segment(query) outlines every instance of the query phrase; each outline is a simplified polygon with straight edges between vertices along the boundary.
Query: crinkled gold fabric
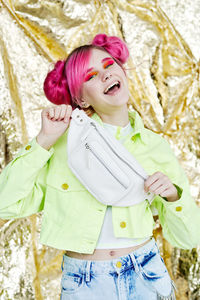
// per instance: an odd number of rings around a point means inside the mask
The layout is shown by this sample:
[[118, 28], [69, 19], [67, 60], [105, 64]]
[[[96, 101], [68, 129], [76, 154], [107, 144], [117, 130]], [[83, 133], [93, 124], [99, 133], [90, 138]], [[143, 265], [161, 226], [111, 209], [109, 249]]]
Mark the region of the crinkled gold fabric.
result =
[[[200, 0], [154, 0], [104, 0], [59, 0], [55, 1], [45, 0], [36, 1], [30, 0], [0, 0], [0, 138], [0, 168], [3, 169], [17, 151], [40, 131], [41, 113], [42, 108], [50, 105], [43, 93], [43, 81], [47, 72], [55, 61], [66, 56], [74, 47], [90, 42], [95, 34], [104, 32], [110, 35], [117, 35], [126, 41], [130, 50], [131, 57], [127, 64], [131, 97], [130, 104], [140, 113], [146, 126], [165, 137], [170, 143], [187, 174], [191, 184], [191, 192], [196, 201], [200, 201], [200, 92], [200, 82], [199, 78], [200, 62]], [[59, 250], [44, 246], [38, 243], [41, 219], [41, 213], [25, 219], [11, 220], [7, 222], [1, 220], [0, 241], [0, 299], [4, 300], [13, 299], [59, 299], [61, 272], [60, 266], [63, 253]], [[177, 299], [200, 299], [200, 273], [199, 268], [200, 252], [198, 248], [188, 251], [173, 249], [163, 238], [159, 223], [153, 234], [155, 234], [169, 271], [177, 286]]]

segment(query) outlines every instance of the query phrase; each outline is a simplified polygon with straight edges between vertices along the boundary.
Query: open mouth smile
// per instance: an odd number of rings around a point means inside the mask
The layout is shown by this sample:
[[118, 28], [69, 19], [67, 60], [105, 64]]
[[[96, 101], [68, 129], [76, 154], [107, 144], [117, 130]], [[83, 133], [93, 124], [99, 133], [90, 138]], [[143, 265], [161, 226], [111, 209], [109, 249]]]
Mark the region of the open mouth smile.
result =
[[121, 85], [120, 81], [117, 80], [115, 81], [108, 86], [104, 91], [104, 94], [109, 95], [113, 95], [117, 93], [120, 89]]

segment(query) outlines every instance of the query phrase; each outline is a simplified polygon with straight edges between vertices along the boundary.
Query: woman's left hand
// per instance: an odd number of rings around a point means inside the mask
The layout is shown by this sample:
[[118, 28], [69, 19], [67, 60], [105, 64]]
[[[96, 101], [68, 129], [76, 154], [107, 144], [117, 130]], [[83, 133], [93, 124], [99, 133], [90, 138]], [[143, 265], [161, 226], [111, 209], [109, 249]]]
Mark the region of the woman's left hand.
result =
[[145, 192], [147, 192], [149, 191], [157, 195], [161, 195], [159, 196], [164, 197], [170, 202], [173, 202], [179, 199], [178, 193], [177, 190], [168, 177], [164, 174], [160, 172], [155, 172], [155, 173], [151, 175], [145, 180], [144, 187]]

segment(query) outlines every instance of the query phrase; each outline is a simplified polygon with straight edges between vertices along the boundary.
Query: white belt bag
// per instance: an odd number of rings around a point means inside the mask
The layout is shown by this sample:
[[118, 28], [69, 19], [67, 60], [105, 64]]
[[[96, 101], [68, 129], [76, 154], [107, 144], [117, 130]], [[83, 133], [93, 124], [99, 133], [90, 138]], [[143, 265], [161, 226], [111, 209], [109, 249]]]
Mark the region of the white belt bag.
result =
[[153, 200], [154, 194], [144, 192], [144, 181], [148, 176], [143, 168], [122, 144], [118, 141], [98, 123], [86, 115], [85, 112], [77, 108], [72, 113], [72, 118], [69, 126], [67, 147], [68, 157], [68, 164], [72, 172], [93, 196], [99, 201], [106, 205], [119, 206], [131, 206], [140, 203], [146, 199], [150, 202]]

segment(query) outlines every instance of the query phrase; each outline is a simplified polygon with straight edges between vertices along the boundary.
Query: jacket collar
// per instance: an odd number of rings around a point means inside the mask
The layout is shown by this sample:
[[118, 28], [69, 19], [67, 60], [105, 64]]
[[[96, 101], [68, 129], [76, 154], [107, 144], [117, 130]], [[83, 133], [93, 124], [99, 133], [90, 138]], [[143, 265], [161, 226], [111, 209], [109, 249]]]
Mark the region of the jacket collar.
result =
[[[147, 134], [145, 130], [143, 122], [141, 118], [138, 113], [134, 110], [130, 110], [132, 111], [128, 111], [129, 117], [130, 122], [133, 129], [133, 131], [131, 135], [129, 136], [131, 137], [137, 134], [139, 134], [142, 141], [142, 142], [146, 144], [147, 140]], [[91, 117], [92, 119], [96, 121], [102, 126], [103, 126], [103, 123], [100, 117], [97, 113], [94, 113]]]

